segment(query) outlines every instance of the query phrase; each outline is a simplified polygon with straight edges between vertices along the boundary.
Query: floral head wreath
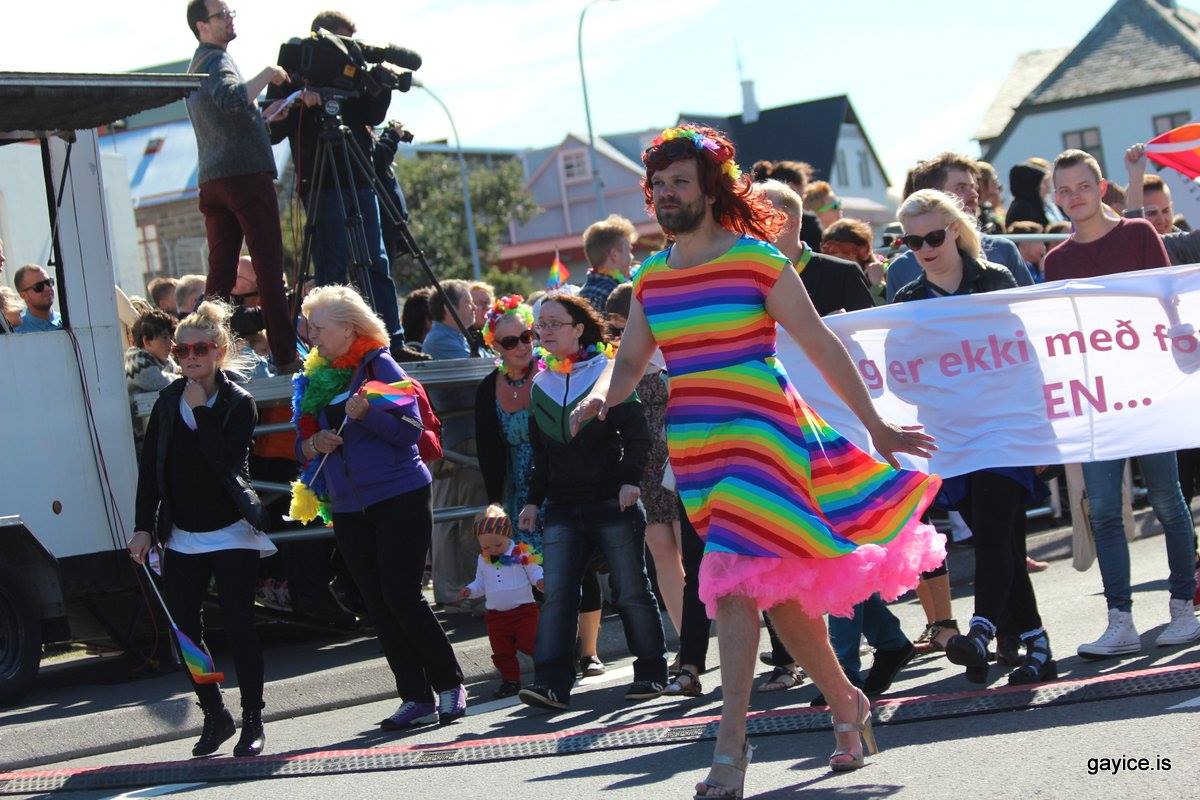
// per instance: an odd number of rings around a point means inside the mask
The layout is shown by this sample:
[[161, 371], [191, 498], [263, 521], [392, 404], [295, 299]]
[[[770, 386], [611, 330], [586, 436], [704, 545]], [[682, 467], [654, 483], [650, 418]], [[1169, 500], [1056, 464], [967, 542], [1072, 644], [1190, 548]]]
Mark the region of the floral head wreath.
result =
[[516, 294], [504, 296], [495, 301], [487, 313], [482, 333], [485, 345], [490, 348], [494, 347], [495, 339], [495, 328], [504, 317], [510, 315], [515, 315], [530, 329], [534, 323], [534, 317], [532, 308], [524, 302], [523, 296]]
[[731, 148], [725, 147], [713, 139], [690, 127], [674, 127], [665, 130], [651, 142], [651, 148], [656, 147], [677, 139], [689, 139], [696, 150], [706, 153], [709, 159], [720, 165], [721, 172], [735, 182], [740, 179], [742, 172], [733, 157], [733, 152]]

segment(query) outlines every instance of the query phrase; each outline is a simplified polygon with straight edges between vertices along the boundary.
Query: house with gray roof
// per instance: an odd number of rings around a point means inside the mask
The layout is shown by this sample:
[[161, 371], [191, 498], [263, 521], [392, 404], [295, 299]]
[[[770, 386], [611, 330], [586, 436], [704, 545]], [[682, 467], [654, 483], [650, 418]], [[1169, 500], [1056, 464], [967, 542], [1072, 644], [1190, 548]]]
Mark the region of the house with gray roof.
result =
[[1012, 166], [1036, 155], [1051, 160], [1060, 152], [1071, 147], [1087, 151], [1098, 159], [1106, 175], [1124, 184], [1123, 153], [1128, 146], [1195, 119], [1200, 112], [1200, 15], [1172, 0], [1119, 0], [1073, 48], [1027, 53], [1020, 57], [976, 133], [985, 160], [993, 164], [1004, 182]]

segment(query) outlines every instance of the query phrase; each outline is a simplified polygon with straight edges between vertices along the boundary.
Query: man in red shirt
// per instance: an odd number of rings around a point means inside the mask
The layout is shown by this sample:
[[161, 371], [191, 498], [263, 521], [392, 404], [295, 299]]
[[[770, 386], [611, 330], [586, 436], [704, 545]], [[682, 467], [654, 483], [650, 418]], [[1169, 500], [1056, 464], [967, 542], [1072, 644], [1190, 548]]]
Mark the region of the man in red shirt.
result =
[[[1055, 159], [1053, 175], [1057, 205], [1064, 209], [1076, 229], [1071, 238], [1051, 250], [1044, 259], [1045, 279], [1088, 278], [1128, 271], [1168, 266], [1171, 261], [1152, 223], [1142, 219], [1118, 219], [1105, 216], [1100, 200], [1108, 186], [1095, 159], [1084, 151], [1068, 150]], [[1092, 528], [1108, 611], [1108, 627], [1097, 641], [1081, 645], [1077, 651], [1082, 658], [1096, 659], [1140, 652], [1140, 639], [1132, 617], [1129, 552], [1122, 519], [1122, 487], [1125, 459], [1083, 463], [1083, 473], [1090, 504]], [[1174, 452], [1138, 456], [1149, 500], [1164, 529], [1170, 576], [1170, 623], [1155, 641], [1158, 647], [1200, 641], [1200, 627], [1191, 602], [1197, 586], [1193, 565], [1195, 554], [1192, 519], [1181, 492]]]

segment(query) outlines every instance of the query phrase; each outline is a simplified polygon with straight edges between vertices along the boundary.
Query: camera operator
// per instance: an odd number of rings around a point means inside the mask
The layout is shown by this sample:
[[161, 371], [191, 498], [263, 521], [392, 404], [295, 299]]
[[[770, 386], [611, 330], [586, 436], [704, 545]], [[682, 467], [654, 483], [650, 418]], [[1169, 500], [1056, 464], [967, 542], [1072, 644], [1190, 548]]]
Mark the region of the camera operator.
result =
[[[354, 166], [350, 175], [339, 174], [343, 182], [343, 202], [347, 210], [353, 209], [353, 201], [347, 189], [354, 187], [363, 216], [363, 226], [370, 258], [370, 296], [396, 348], [403, 344], [396, 291], [382, 237], [379, 205], [369, 180]], [[317, 216], [312, 242], [312, 252], [317, 285], [347, 283], [347, 271], [352, 260], [348, 231], [331, 172], [327, 166], [319, 196], [315, 198], [315, 209], [306, 208], [307, 214]], [[310, 184], [315, 177], [317, 153], [322, 129], [321, 98], [318, 91], [305, 90], [299, 106], [270, 124], [271, 141], [277, 143], [287, 138], [291, 146], [299, 181], [300, 197], [308, 204]], [[342, 120], [365, 155], [370, 159], [374, 146], [371, 129], [385, 120], [391, 100], [391, 91], [380, 91], [374, 95], [364, 92], [361, 96], [345, 98], [341, 104]], [[338, 36], [351, 37], [356, 31], [353, 22], [344, 14], [333, 10], [318, 14], [310, 27], [314, 33], [321, 29]], [[286, 97], [302, 87], [289, 81], [273, 87], [268, 92], [268, 100]], [[338, 167], [344, 166], [339, 158]]]
[[279, 66], [269, 66], [246, 82], [225, 49], [236, 36], [234, 13], [223, 0], [191, 0], [186, 7], [189, 27], [200, 43], [188, 69], [189, 73], [207, 73], [198, 90], [187, 97], [186, 103], [198, 144], [199, 208], [204, 217], [209, 251], [209, 267], [204, 294], [228, 300], [234, 284], [243, 238], [253, 260], [273, 359], [279, 373], [290, 373], [299, 368], [293, 325], [283, 293], [283, 247], [275, 183], [276, 167], [263, 117], [253, 101], [268, 84], [283, 82], [287, 75]]

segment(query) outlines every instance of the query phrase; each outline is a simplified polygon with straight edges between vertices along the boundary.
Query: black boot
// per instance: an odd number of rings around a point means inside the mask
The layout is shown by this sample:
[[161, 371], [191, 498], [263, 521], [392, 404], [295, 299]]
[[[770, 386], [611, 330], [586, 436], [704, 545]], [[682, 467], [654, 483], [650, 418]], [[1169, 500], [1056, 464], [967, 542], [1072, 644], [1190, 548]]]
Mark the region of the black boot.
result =
[[240, 737], [233, 750], [233, 755], [239, 757], [260, 756], [265, 746], [265, 733], [262, 719], [261, 710], [243, 710], [243, 718]]
[[231, 714], [218, 699], [217, 704], [208, 707], [200, 706], [204, 712], [204, 722], [201, 736], [192, 749], [192, 757], [201, 757], [210, 755], [218, 750], [221, 745], [236, 733], [236, 728]]
[[949, 661], [960, 666], [975, 667], [987, 667], [988, 644], [995, 635], [995, 626], [988, 620], [978, 616], [972, 618], [969, 632], [965, 635], [956, 635], [950, 639], [946, 646], [946, 654]]

